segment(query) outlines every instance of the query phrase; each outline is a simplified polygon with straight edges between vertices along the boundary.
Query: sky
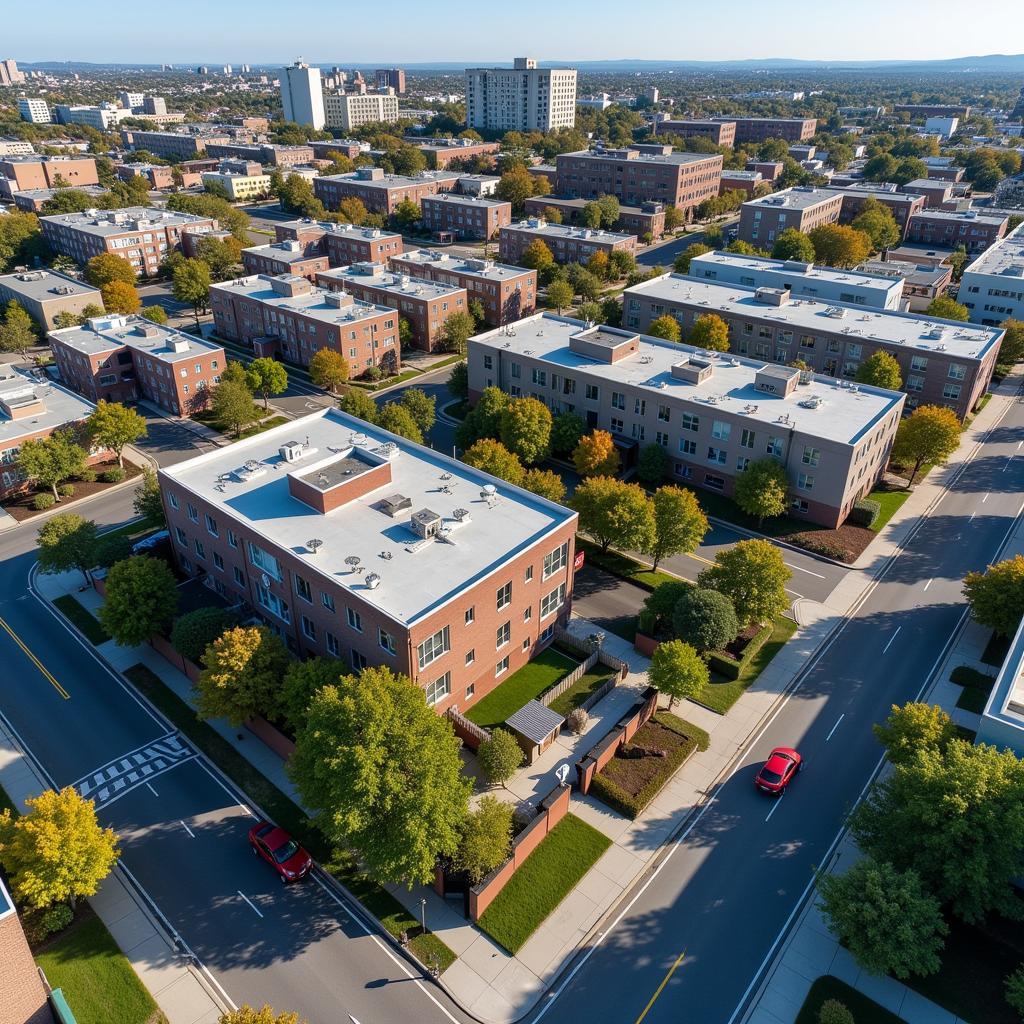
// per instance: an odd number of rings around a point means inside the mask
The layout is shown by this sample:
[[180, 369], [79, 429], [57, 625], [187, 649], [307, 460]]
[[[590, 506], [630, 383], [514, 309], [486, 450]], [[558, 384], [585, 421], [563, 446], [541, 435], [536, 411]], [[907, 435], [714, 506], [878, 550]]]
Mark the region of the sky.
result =
[[439, 0], [387, 0], [383, 3], [352, 2], [335, 5], [323, 0], [220, 0], [172, 0], [168, 3], [126, 5], [122, 0], [44, 0], [43, 4], [11, 3], [0, 28], [0, 54], [24, 61], [73, 60], [103, 63], [288, 63], [300, 56], [311, 63], [334, 62], [359, 66], [446, 61], [489, 64], [510, 62], [515, 55], [570, 61], [612, 59], [722, 60], [779, 57], [819, 60], [870, 59], [930, 59], [1024, 51], [1024, 2], [1017, 0], [928, 0], [912, 5], [895, 0], [735, 0], [720, 5], [701, 0], [650, 0], [634, 6], [613, 0], [525, 0], [462, 5]]

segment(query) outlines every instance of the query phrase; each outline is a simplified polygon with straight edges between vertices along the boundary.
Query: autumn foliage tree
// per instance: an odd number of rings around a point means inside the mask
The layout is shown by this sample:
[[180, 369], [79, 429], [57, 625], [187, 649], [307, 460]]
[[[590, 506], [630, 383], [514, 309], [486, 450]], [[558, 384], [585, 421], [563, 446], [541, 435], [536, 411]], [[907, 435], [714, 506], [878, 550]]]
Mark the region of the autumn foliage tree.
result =
[[961, 425], [956, 413], [951, 409], [942, 406], [925, 405], [919, 407], [899, 424], [891, 455], [892, 460], [903, 465], [913, 465], [907, 486], [912, 486], [922, 465], [926, 463], [945, 463], [959, 446]]
[[739, 621], [743, 625], [771, 622], [789, 606], [789, 598], [784, 587], [793, 574], [784, 563], [780, 549], [765, 539], [747, 539], [716, 553], [714, 564], [702, 571], [698, 577], [698, 585], [724, 594], [732, 601]]
[[699, 316], [694, 323], [687, 340], [688, 344], [707, 350], [725, 352], [730, 349], [729, 327], [725, 320], [716, 314], [710, 313]]
[[1017, 629], [1024, 614], [1024, 555], [1018, 554], [1010, 558], [988, 567], [984, 572], [971, 572], [965, 578], [963, 592], [969, 603], [975, 620], [1004, 636], [1013, 636]]
[[614, 476], [620, 466], [620, 458], [611, 434], [606, 431], [597, 429], [581, 438], [572, 454], [573, 462], [580, 475], [585, 477], [604, 476]]

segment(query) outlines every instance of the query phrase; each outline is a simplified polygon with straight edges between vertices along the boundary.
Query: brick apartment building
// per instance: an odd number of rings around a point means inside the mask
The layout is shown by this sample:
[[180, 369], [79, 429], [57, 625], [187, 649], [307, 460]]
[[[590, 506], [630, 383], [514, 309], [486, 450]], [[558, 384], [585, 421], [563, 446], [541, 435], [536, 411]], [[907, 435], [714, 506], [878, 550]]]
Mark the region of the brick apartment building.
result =
[[500, 142], [483, 142], [470, 139], [457, 139], [442, 139], [408, 140], [422, 152], [427, 160], [428, 168], [436, 170], [446, 170], [452, 165], [470, 161], [482, 156], [493, 158], [500, 150]]
[[21, 155], [0, 158], [0, 178], [8, 179], [10, 192], [25, 190], [56, 187], [58, 179], [73, 187], [99, 184], [95, 158], [82, 156], [57, 156]]
[[[56, 196], [58, 189], [28, 189], [14, 192], [9, 198], [13, 198], [16, 209], [25, 212], [41, 213], [45, 204]], [[95, 185], [93, 186], [82, 186], [76, 190], [94, 198], [98, 203], [107, 191], [101, 186]], [[0, 181], [0, 198], [4, 198], [2, 191], [4, 182]]]
[[785, 166], [782, 162], [776, 161], [769, 161], [753, 160], [747, 162], [746, 169], [759, 172], [769, 182], [774, 183], [784, 172]]
[[212, 157], [237, 159], [258, 162], [262, 165], [284, 168], [310, 164], [315, 157], [311, 145], [282, 145], [226, 141], [206, 144], [206, 152]]
[[368, 145], [357, 140], [347, 139], [333, 139], [328, 141], [311, 141], [309, 144], [313, 151], [314, 159], [329, 160], [334, 152], [353, 160], [367, 149]]
[[741, 206], [737, 237], [758, 247], [770, 249], [775, 240], [782, 231], [792, 228], [807, 233], [822, 224], [835, 223], [839, 221], [844, 201], [843, 193], [839, 190], [821, 189], [808, 186], [794, 188], [748, 201]]
[[735, 146], [750, 143], [759, 143], [771, 138], [781, 139], [793, 143], [799, 143], [812, 139], [817, 132], [817, 120], [813, 118], [724, 117], [712, 119], [735, 124]]
[[756, 190], [761, 186], [770, 189], [771, 185], [764, 177], [760, 171], [750, 170], [723, 170], [720, 183], [720, 195], [730, 191], [744, 191], [748, 197], [753, 197]]
[[924, 312], [935, 298], [946, 293], [952, 282], [952, 267], [946, 263], [935, 266], [921, 265], [914, 262], [892, 259], [890, 251], [884, 260], [878, 259], [866, 261], [854, 268], [858, 271], [878, 277], [886, 277], [902, 283], [901, 308], [914, 312]]
[[118, 178], [123, 181], [130, 181], [137, 177], [145, 178], [151, 189], [171, 189], [175, 184], [172, 166], [159, 164], [119, 164], [115, 166], [115, 172]]
[[313, 282], [318, 272], [329, 269], [330, 264], [327, 256], [309, 250], [301, 241], [293, 239], [260, 246], [246, 248], [242, 250], [242, 262], [246, 275], [262, 274], [271, 276], [286, 275], [294, 275], [305, 277], [308, 281]]
[[12, 900], [4, 884], [0, 880], [0, 961], [4, 966], [4, 998], [0, 1014], [0, 1024], [52, 1024], [54, 1017], [48, 1006], [47, 994]]
[[314, 193], [328, 209], [335, 210], [342, 199], [350, 197], [361, 199], [369, 212], [390, 216], [401, 201], [408, 199], [419, 205], [423, 198], [456, 189], [459, 177], [458, 172], [442, 171], [425, 171], [416, 176], [387, 175], [381, 167], [363, 167], [346, 174], [317, 177], [314, 181]]
[[481, 259], [455, 257], [437, 249], [420, 249], [403, 253], [390, 259], [392, 271], [418, 279], [465, 288], [469, 304], [478, 299], [483, 307], [487, 323], [496, 326], [510, 323], [532, 313], [535, 309], [538, 285], [537, 271]]
[[121, 128], [121, 142], [126, 148], [145, 151], [161, 158], [175, 160], [189, 160], [200, 156], [205, 153], [209, 144], [227, 144], [231, 137], [225, 132], [151, 131]]
[[626, 205], [635, 206], [650, 201], [677, 206], [688, 220], [694, 209], [703, 201], [718, 195], [723, 159], [721, 155], [675, 153], [670, 146], [663, 146], [660, 153], [641, 153], [635, 149], [600, 149], [558, 154], [555, 194], [578, 198], [595, 199], [602, 195], [613, 195]]
[[889, 210], [901, 231], [901, 238], [905, 238], [911, 218], [925, 209], [926, 201], [923, 195], [892, 191], [861, 185], [857, 185], [842, 190], [843, 200], [839, 218], [840, 223], [849, 224], [862, 210], [868, 198], [873, 198]]
[[514, 339], [499, 329], [470, 339], [468, 355], [470, 398], [475, 401], [486, 386], [497, 386], [509, 394], [535, 397], [556, 411], [574, 411], [592, 427], [610, 431], [629, 461], [643, 445], [659, 444], [669, 456], [673, 480], [731, 495], [737, 475], [753, 460], [774, 457], [785, 469], [790, 482], [790, 513], [831, 528], [844, 521], [856, 500], [870, 491], [884, 470], [906, 396], [900, 393], [839, 383], [791, 367], [768, 365], [762, 360], [734, 358], [640, 335], [633, 330], [588, 326], [577, 320], [540, 312], [522, 323]]
[[800, 359], [815, 372], [833, 378], [854, 379], [861, 363], [879, 349], [894, 357], [899, 364], [909, 407], [926, 404], [944, 405], [954, 410], [963, 420], [987, 390], [1002, 338], [1002, 331], [889, 310], [880, 310], [816, 299], [793, 297], [788, 289], [742, 286], [668, 274], [625, 289], [623, 323], [629, 329], [645, 331], [653, 320], [666, 313], [679, 321], [685, 338], [697, 317], [712, 312], [728, 323], [732, 353], [783, 364]]
[[910, 218], [905, 239], [911, 243], [954, 249], [961, 245], [971, 254], [980, 254], [1007, 234], [1008, 219], [1005, 214], [996, 213], [990, 214], [979, 210], [949, 211], [932, 209], [922, 211]]
[[637, 241], [636, 235], [614, 233], [596, 229], [578, 228], [562, 224], [549, 224], [542, 218], [530, 218], [501, 229], [499, 239], [499, 251], [501, 259], [512, 264], [519, 262], [528, 246], [535, 240], [544, 241], [557, 263], [584, 263], [597, 252], [604, 252], [609, 255], [614, 251], [635, 252]]
[[460, 239], [485, 240], [492, 239], [501, 228], [510, 224], [512, 219], [512, 203], [493, 199], [462, 195], [448, 192], [433, 196], [425, 196], [421, 201], [422, 220], [425, 227], [435, 233], [447, 232]]
[[53, 251], [71, 258], [82, 266], [93, 256], [108, 252], [122, 257], [130, 263], [139, 275], [155, 275], [163, 259], [181, 245], [183, 233], [191, 231], [216, 231], [219, 223], [214, 219], [186, 213], [142, 207], [105, 211], [92, 210], [78, 213], [40, 217], [43, 235]]
[[421, 279], [408, 277], [404, 274], [390, 272], [383, 264], [354, 264], [350, 266], [330, 270], [317, 275], [317, 285], [331, 291], [344, 291], [366, 302], [392, 308], [408, 321], [411, 327], [413, 345], [425, 351], [434, 351], [442, 344], [444, 325], [448, 318], [458, 312], [468, 312], [468, 296], [465, 288]]
[[48, 339], [62, 380], [91, 401], [133, 402], [141, 398], [149, 400], [174, 415], [183, 416], [207, 407], [210, 390], [219, 380], [227, 359], [222, 347], [193, 335], [153, 323], [137, 315], [108, 314], [90, 319], [84, 326], [49, 331]]
[[394, 308], [361, 301], [344, 292], [333, 292], [314, 286], [305, 278], [295, 275], [269, 276], [260, 274], [214, 285], [211, 289], [211, 308], [218, 331], [228, 338], [249, 344], [261, 355], [270, 355], [276, 347], [287, 360], [306, 366], [320, 348], [329, 348], [344, 356], [354, 378], [375, 365], [396, 373], [400, 367], [400, 345], [397, 314]]
[[379, 229], [332, 222], [318, 222], [312, 219], [303, 219], [275, 224], [276, 241], [298, 240], [302, 243], [307, 254], [326, 255], [332, 267], [346, 266], [356, 263], [386, 263], [388, 259], [402, 252], [403, 242], [400, 234]]
[[955, 183], [939, 179], [922, 178], [913, 180], [902, 186], [902, 191], [909, 194], [924, 196], [926, 209], [941, 208], [949, 209], [949, 204], [954, 203], [954, 187]]
[[224, 448], [157, 471], [176, 560], [185, 573], [206, 576], [227, 600], [244, 602], [300, 655], [337, 657], [354, 670], [382, 665], [413, 679], [424, 690], [427, 703], [441, 713], [453, 706], [465, 711], [543, 649], [570, 614], [576, 513], [334, 409], [326, 409]]
[[17, 301], [41, 328], [47, 330], [53, 327], [56, 316], [63, 312], [79, 315], [88, 305], [95, 305], [102, 309], [102, 297], [100, 291], [84, 282], [53, 271], [40, 269], [17, 272], [13, 274], [0, 276], [0, 307], [4, 307], [11, 299]]
[[[665, 225], [664, 205], [659, 202], [649, 201], [637, 206], [627, 206], [620, 204], [619, 217], [614, 227], [617, 232], [636, 235], [639, 239], [649, 233], [654, 241], [664, 235]], [[525, 199], [525, 211], [528, 217], [543, 217], [547, 208], [553, 208], [561, 212], [563, 224], [578, 224], [583, 208], [594, 200], [547, 195]]]
[[736, 136], [736, 124], [732, 121], [720, 121], [700, 119], [680, 119], [669, 118], [655, 122], [655, 129], [658, 135], [677, 135], [683, 139], [702, 138], [722, 147], [733, 148]]

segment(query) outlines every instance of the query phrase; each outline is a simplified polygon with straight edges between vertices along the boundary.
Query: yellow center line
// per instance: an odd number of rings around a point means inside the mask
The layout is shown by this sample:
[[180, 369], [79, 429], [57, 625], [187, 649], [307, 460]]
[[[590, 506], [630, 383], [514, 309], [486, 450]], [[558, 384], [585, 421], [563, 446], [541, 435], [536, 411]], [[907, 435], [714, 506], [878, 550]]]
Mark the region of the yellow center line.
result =
[[65, 700], [70, 699], [70, 695], [27, 646], [4, 619], [0, 618], [0, 625], [3, 629], [33, 663], [42, 674]]
[[659, 997], [672, 976], [684, 960], [686, 953], [685, 947], [667, 973], [657, 988], [641, 1014], [636, 1020], [634, 1024], [641, 1024]]
[[687, 553], [688, 557], [706, 564], [711, 565], [715, 564], [714, 562], [702, 556], [692, 553]]

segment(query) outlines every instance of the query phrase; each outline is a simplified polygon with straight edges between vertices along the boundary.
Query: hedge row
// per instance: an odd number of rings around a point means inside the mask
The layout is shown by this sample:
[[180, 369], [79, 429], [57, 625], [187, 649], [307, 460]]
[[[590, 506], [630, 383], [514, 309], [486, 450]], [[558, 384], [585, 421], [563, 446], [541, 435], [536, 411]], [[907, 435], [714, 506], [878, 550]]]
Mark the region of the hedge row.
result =
[[710, 669], [731, 680], [737, 679], [743, 670], [752, 660], [772, 635], [773, 625], [768, 623], [748, 643], [740, 659], [735, 659], [722, 652], [711, 652], [708, 657], [708, 664]]

